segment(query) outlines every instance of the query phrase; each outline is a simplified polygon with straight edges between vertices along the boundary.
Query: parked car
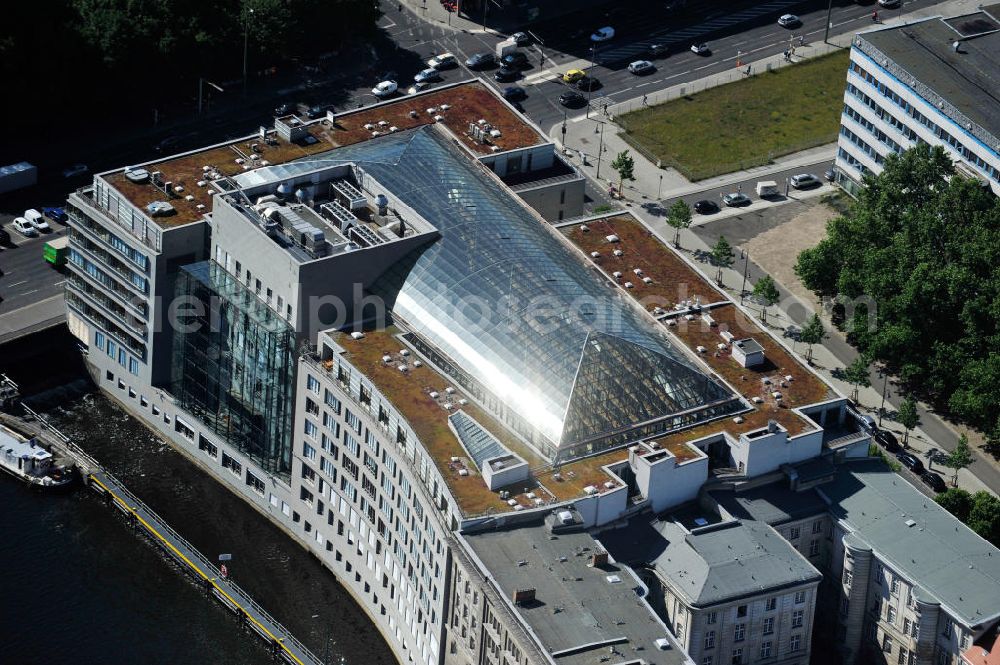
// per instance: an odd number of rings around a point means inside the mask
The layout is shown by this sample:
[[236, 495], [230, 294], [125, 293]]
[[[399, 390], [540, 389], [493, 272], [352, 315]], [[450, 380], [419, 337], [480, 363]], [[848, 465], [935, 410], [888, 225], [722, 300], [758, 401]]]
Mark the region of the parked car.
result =
[[522, 75], [519, 69], [503, 66], [494, 73], [494, 79], [499, 82], [509, 82], [517, 79]]
[[793, 175], [790, 179], [791, 186], [796, 189], [804, 189], [819, 185], [820, 181], [815, 175], [808, 173], [803, 173], [801, 174]]
[[517, 32], [510, 36], [513, 41], [514, 41], [517, 46], [526, 46], [531, 44], [532, 40], [531, 36], [527, 33], [522, 31], [523, 32]]
[[85, 174], [89, 171], [89, 167], [85, 164], [77, 163], [63, 170], [62, 174], [64, 178], [70, 178]]
[[22, 235], [26, 237], [33, 237], [38, 236], [38, 230], [29, 221], [22, 217], [16, 217], [12, 223], [13, 228]]
[[467, 59], [465, 65], [471, 69], [482, 69], [494, 65], [496, 61], [495, 56], [491, 53], [487, 52], [475, 53]]
[[395, 81], [388, 80], [378, 83], [370, 92], [379, 99], [386, 98], [396, 93], [398, 89], [398, 85]]
[[457, 66], [458, 63], [456, 57], [451, 53], [443, 53], [429, 59], [427, 62], [428, 67], [438, 70], [451, 68]]
[[513, 51], [506, 54], [501, 58], [501, 66], [512, 68], [521, 69], [527, 66], [528, 62], [527, 55], [521, 51]]
[[645, 75], [654, 72], [656, 68], [649, 60], [638, 60], [630, 63], [628, 66], [628, 71], [635, 75]]
[[794, 27], [801, 24], [801, 20], [797, 15], [791, 14], [785, 14], [778, 18], [778, 25], [788, 28], [789, 27]]
[[590, 36], [590, 40], [594, 42], [603, 42], [611, 40], [615, 34], [614, 27], [606, 26], [595, 30]]
[[655, 44], [648, 47], [647, 52], [647, 56], [651, 58], [657, 58], [666, 56], [669, 52], [669, 48], [667, 45], [659, 44]]
[[919, 475], [921, 480], [933, 490], [938, 493], [946, 491], [947, 487], [943, 478], [938, 474], [932, 471], [926, 471]]
[[280, 117], [288, 115], [292, 113], [294, 109], [293, 105], [290, 103], [283, 103], [274, 108], [274, 114], [276, 117]]
[[749, 205], [751, 202], [751, 198], [741, 192], [732, 192], [727, 194], [723, 198], [723, 203], [729, 207], [736, 207]]
[[874, 436], [876, 443], [885, 448], [887, 452], [894, 453], [899, 452], [901, 448], [896, 437], [890, 432], [886, 430], [878, 430]]
[[503, 98], [509, 101], [520, 101], [526, 98], [526, 92], [523, 87], [515, 86], [505, 87], [503, 91]]
[[437, 69], [427, 68], [417, 73], [414, 77], [414, 82], [429, 82], [441, 80], [441, 76]]
[[51, 220], [59, 222], [65, 222], [68, 218], [65, 210], [61, 207], [44, 207], [41, 212]]
[[23, 218], [27, 220], [37, 231], [45, 233], [51, 232], [52, 228], [47, 222], [42, 213], [35, 209], [27, 209], [24, 213]]
[[889, 9], [901, 7], [901, 0], [878, 0], [878, 5], [883, 8]]
[[695, 203], [693, 207], [695, 211], [700, 214], [712, 214], [718, 212], [720, 209], [717, 203], [711, 200], [700, 200]]
[[580, 106], [586, 103], [586, 99], [578, 92], [569, 90], [562, 93], [559, 98], [560, 103], [565, 106], [570, 107]]
[[824, 172], [824, 178], [829, 182], [834, 182], [836, 179], [836, 169], [832, 167]]
[[431, 86], [431, 82], [424, 81], [422, 82], [417, 82], [408, 88], [407, 93], [412, 95], [420, 92], [427, 89]]
[[875, 419], [871, 416], [866, 414], [857, 414], [858, 419], [857, 422], [862, 431], [872, 436], [874, 436], [880, 431], [877, 426]]
[[895, 456], [898, 461], [904, 466], [911, 470], [915, 474], [919, 475], [924, 472], [924, 468], [922, 462], [912, 454], [904, 452], [898, 452]]
[[571, 69], [562, 75], [562, 80], [567, 83], [574, 83], [586, 77], [586, 73], [579, 69]]
[[578, 89], [587, 92], [599, 89], [602, 85], [598, 78], [589, 76], [581, 79], [576, 84]]
[[706, 56], [711, 54], [711, 51], [709, 47], [706, 43], [698, 43], [693, 45], [689, 48], [694, 54]]

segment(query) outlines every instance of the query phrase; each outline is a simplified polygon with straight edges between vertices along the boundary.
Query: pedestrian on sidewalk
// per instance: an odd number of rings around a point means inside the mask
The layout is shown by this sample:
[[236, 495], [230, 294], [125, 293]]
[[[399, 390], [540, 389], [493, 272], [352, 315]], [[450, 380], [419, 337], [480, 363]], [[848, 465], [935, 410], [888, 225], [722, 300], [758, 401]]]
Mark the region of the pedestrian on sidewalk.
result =
[[786, 62], [790, 61], [790, 52], [787, 48], [783, 53], [784, 61], [786, 61]]
[[642, 105], [644, 106], [648, 106], [647, 97], [647, 96], [645, 93], [642, 98]]

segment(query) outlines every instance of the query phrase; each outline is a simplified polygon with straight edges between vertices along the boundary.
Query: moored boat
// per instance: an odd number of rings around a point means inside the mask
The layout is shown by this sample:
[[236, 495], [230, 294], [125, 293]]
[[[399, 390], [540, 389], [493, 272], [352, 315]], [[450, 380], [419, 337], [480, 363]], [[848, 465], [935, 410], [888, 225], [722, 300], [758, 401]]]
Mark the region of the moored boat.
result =
[[27, 438], [0, 424], [0, 468], [30, 485], [45, 488], [57, 488], [69, 485], [75, 479], [75, 465], [59, 463], [54, 455], [34, 438]]

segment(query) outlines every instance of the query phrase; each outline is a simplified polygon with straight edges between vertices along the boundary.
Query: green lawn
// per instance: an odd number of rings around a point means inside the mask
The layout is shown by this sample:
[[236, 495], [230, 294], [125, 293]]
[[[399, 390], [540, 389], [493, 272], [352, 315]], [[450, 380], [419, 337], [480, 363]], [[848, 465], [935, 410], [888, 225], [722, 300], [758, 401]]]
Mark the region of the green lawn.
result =
[[846, 80], [849, 52], [845, 50], [776, 70], [620, 116], [616, 119], [624, 129], [623, 137], [641, 152], [677, 169], [690, 180], [698, 180], [767, 163], [775, 157], [836, 140]]

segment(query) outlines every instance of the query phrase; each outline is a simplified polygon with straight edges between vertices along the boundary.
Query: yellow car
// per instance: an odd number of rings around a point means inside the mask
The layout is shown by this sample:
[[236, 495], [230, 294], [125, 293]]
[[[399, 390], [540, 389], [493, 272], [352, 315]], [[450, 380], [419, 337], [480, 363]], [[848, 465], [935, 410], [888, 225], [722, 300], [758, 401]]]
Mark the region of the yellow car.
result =
[[564, 74], [562, 78], [564, 82], [569, 83], [574, 83], [586, 77], [586, 73], [584, 71], [577, 69], [571, 69]]

